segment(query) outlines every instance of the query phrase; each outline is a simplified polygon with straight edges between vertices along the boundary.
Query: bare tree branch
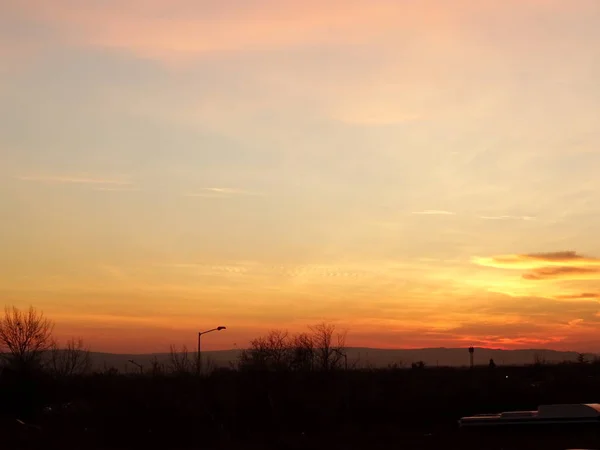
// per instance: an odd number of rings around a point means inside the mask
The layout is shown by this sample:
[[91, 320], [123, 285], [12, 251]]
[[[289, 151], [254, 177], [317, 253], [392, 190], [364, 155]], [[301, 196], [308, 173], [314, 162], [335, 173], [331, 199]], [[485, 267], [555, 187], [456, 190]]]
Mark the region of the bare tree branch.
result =
[[60, 349], [57, 343], [53, 343], [50, 350], [50, 368], [55, 375], [62, 376], [69, 376], [85, 374], [91, 369], [92, 362], [89, 348], [85, 347], [83, 339], [77, 339], [71, 338], [67, 343], [65, 348]]
[[160, 362], [156, 356], [154, 356], [151, 361], [150, 366], [150, 373], [154, 376], [159, 376], [164, 374], [165, 370], [164, 364]]
[[241, 369], [279, 370], [289, 369], [289, 364], [290, 348], [288, 332], [283, 330], [272, 330], [267, 335], [255, 339], [250, 342], [250, 348], [241, 352], [239, 364]]
[[290, 365], [293, 370], [306, 371], [313, 370], [315, 355], [315, 350], [312, 336], [306, 333], [301, 333], [293, 336], [291, 343], [291, 358]]
[[282, 370], [307, 371], [314, 370], [329, 370], [341, 367], [343, 362], [343, 366], [347, 368], [347, 355], [345, 351], [346, 332], [337, 332], [333, 324], [322, 323], [310, 327], [311, 333], [301, 333], [290, 337], [287, 331], [273, 330], [266, 335], [252, 340], [248, 349], [242, 351], [239, 360], [238, 369]]
[[190, 356], [187, 346], [184, 345], [180, 350], [171, 344], [170, 349], [170, 359], [168, 367], [169, 371], [173, 373], [180, 374], [188, 374], [193, 372], [194, 370], [196, 358]]
[[341, 361], [344, 357], [345, 353], [345, 346], [346, 332], [342, 332], [335, 334], [335, 341], [334, 336], [336, 328], [333, 324], [323, 322], [309, 327], [312, 332], [312, 340], [315, 350], [315, 362], [318, 368], [326, 371], [340, 367]]
[[44, 317], [43, 313], [38, 311], [31, 307], [25, 312], [22, 311], [15, 307], [10, 307], [6, 306], [3, 318], [0, 321], [0, 343], [3, 347], [3, 352], [2, 357], [10, 364], [18, 368], [30, 368], [34, 366], [38, 366], [42, 364], [42, 355], [51, 347], [52, 343], [51, 337], [54, 326], [53, 322]]

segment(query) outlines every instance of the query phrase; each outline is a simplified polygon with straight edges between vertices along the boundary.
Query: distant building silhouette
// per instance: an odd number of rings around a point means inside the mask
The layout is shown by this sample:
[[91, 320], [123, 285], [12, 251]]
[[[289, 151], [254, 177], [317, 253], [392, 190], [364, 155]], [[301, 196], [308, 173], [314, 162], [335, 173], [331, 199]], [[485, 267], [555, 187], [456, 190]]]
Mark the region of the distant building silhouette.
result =
[[469, 351], [470, 359], [470, 367], [473, 368], [474, 364], [474, 347], [472, 346], [467, 350]]

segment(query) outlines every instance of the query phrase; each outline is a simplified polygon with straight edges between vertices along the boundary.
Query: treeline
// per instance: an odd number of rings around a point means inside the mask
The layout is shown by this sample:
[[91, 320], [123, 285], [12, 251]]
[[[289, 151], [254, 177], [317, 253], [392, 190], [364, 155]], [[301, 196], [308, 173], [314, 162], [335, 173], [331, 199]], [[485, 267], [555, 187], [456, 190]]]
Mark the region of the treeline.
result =
[[[348, 369], [348, 359], [345, 348], [346, 332], [341, 332], [336, 329], [335, 325], [327, 323], [320, 323], [309, 327], [307, 332], [295, 334], [291, 334], [283, 330], [272, 330], [263, 336], [251, 340], [247, 349], [241, 350], [238, 360], [227, 368], [243, 371], [329, 371], [343, 368]], [[162, 365], [156, 358], [151, 364], [150, 373], [156, 374], [163, 373], [192, 373], [198, 371], [198, 365], [197, 353], [189, 352], [185, 346], [179, 348], [171, 346], [169, 362]], [[209, 373], [217, 368], [208, 358], [202, 365], [204, 373]], [[357, 361], [350, 361], [351, 366], [355, 365]]]
[[[180, 347], [172, 345], [167, 360], [155, 358], [142, 364], [132, 360], [128, 361], [138, 369], [134, 372], [149, 375], [171, 375], [200, 374], [206, 375], [216, 370], [260, 371], [279, 372], [302, 372], [368, 369], [358, 358], [349, 359], [346, 349], [346, 331], [338, 330], [332, 323], [321, 323], [307, 327], [307, 332], [292, 334], [284, 330], [272, 330], [250, 341], [248, 347], [240, 351], [237, 360], [224, 367], [218, 367], [210, 357], [203, 356], [200, 362], [197, 352], [191, 351], [184, 345]], [[94, 366], [89, 348], [81, 338], [72, 338], [60, 345], [52, 336], [54, 323], [32, 307], [25, 311], [12, 307], [6, 307], [0, 323], [0, 368], [8, 372], [23, 373], [41, 371], [58, 376], [84, 375], [96, 372], [115, 374], [121, 372], [114, 366]], [[580, 353], [576, 361], [580, 365], [599, 362], [597, 358], [590, 358]], [[549, 363], [540, 355], [535, 354], [532, 360], [533, 366], [545, 366]], [[410, 363], [410, 368], [420, 370], [427, 367], [422, 360]], [[406, 367], [400, 360], [387, 367], [391, 369], [401, 369]], [[490, 366], [496, 365], [490, 359]]]
[[26, 311], [22, 311], [15, 307], [5, 307], [4, 315], [0, 321], [0, 355], [3, 371], [14, 372], [22, 376], [32, 372], [44, 370], [58, 376], [66, 376], [82, 374], [89, 372], [91, 368], [90, 350], [85, 345], [82, 339], [70, 339], [62, 346], [52, 337], [54, 323], [32, 307]]
[[[40, 312], [31, 307], [26, 311], [22, 311], [15, 307], [6, 307], [0, 323], [0, 337], [2, 365], [3, 370], [24, 374], [28, 372], [43, 371], [59, 376], [69, 376], [91, 374], [93, 366], [89, 349], [81, 338], [73, 338], [61, 345], [52, 338], [54, 323]], [[265, 335], [251, 340], [247, 349], [242, 350], [236, 363], [231, 365], [228, 369], [264, 371], [329, 371], [343, 368], [348, 370], [348, 359], [345, 349], [346, 332], [339, 332], [333, 324], [320, 323], [308, 327], [308, 331], [292, 335], [283, 330], [272, 330]], [[217, 369], [210, 359], [198, 360], [196, 352], [190, 352], [185, 345], [181, 347], [171, 345], [169, 361], [163, 362], [154, 357], [149, 367], [144, 367], [133, 361], [129, 361], [138, 367], [141, 373], [151, 375], [180, 374], [200, 373], [199, 363], [203, 368], [203, 375]], [[118, 373], [117, 369], [113, 367], [104, 367], [103, 372]], [[350, 368], [354, 367], [357, 361], [350, 361]]]
[[[390, 442], [405, 448], [424, 448], [410, 441], [456, 429], [457, 418], [469, 414], [534, 408], [543, 403], [574, 403], [595, 401], [600, 395], [600, 364], [589, 363], [549, 365], [541, 362], [523, 367], [429, 368], [416, 363], [412, 368], [361, 369], [351, 370], [356, 362], [345, 358], [345, 335], [330, 324], [319, 324], [298, 335], [275, 330], [253, 340], [234, 368], [209, 370], [202, 376], [195, 376], [194, 356], [173, 349], [171, 362], [133, 374], [120, 374], [114, 369], [91, 371], [89, 363], [89, 352], [81, 340], [73, 340], [61, 347], [52, 340], [52, 323], [34, 309], [24, 312], [8, 307], [0, 324], [0, 340], [6, 348], [3, 358], [5, 370], [0, 378], [0, 431], [4, 448], [27, 448], [20, 439], [35, 439], [46, 448], [293, 448], [389, 448]], [[430, 448], [467, 448], [444, 437]]]

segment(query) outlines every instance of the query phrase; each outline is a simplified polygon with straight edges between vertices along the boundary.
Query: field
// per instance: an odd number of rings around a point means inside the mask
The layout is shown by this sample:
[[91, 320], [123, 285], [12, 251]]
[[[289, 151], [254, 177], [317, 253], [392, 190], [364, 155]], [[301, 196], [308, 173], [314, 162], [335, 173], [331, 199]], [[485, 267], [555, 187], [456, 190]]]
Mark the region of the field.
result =
[[535, 409], [543, 403], [591, 403], [600, 400], [600, 364], [565, 363], [553, 365], [541, 364], [516, 367], [476, 367], [472, 369], [415, 367], [368, 370], [294, 371], [257, 371], [216, 370], [208, 376], [182, 375], [128, 375], [111, 372], [59, 378], [45, 373], [15, 374], [5, 371], [0, 380], [0, 394], [4, 448], [154, 448], [177, 449], [197, 448], [246, 449], [262, 448], [293, 449], [347, 448], [351, 449], [396, 448], [530, 448], [534, 441], [537, 448], [600, 448], [595, 430], [550, 430], [468, 433], [457, 428], [457, 420], [464, 415], [520, 409]]

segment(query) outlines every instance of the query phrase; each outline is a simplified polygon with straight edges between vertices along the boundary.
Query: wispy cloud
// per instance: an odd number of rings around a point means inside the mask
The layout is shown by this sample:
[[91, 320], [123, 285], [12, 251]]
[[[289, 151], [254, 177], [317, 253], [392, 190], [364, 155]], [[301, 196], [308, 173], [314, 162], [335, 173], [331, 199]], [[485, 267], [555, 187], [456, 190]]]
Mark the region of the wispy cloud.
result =
[[312, 0], [275, 2], [268, 0], [253, 2], [255, 7], [241, 6], [235, 9], [216, 1], [209, 8], [202, 2], [174, 2], [178, 5], [168, 17], [164, 17], [164, 4], [160, 1], [128, 1], [116, 3], [92, 1], [82, 5], [58, 6], [50, 0], [24, 0], [11, 8], [14, 16], [19, 17], [26, 14], [60, 30], [65, 39], [86, 45], [130, 51], [142, 56], [160, 58], [188, 57], [209, 52], [272, 48], [305, 44], [358, 42], [376, 37], [381, 29], [413, 28], [430, 25], [438, 27], [447, 26], [447, 17], [452, 10], [436, 11], [435, 15], [430, 8], [386, 2], [353, 1], [349, 2], [336, 1], [324, 3]]
[[573, 251], [560, 251], [556, 252], [529, 254], [500, 255], [491, 257], [476, 257], [472, 260], [478, 265], [497, 268], [510, 269], [534, 269], [543, 268], [547, 266], [579, 266], [600, 266], [600, 259], [581, 255]]
[[189, 197], [208, 198], [227, 198], [227, 196], [214, 193], [205, 193], [199, 192], [201, 193], [187, 193], [181, 194], [185, 197]]
[[333, 118], [343, 123], [352, 125], [375, 126], [387, 126], [408, 123], [423, 120], [423, 117], [417, 114], [404, 114], [394, 111], [384, 110], [371, 113], [362, 109], [352, 113], [347, 110], [340, 114], [333, 114]]
[[442, 210], [424, 210], [422, 211], [417, 211], [411, 212], [411, 214], [418, 215], [455, 215], [455, 213], [453, 212]]
[[201, 192], [194, 192], [183, 194], [184, 196], [189, 197], [216, 198], [226, 198], [234, 196], [259, 196], [263, 194], [257, 192], [234, 188], [209, 187], [207, 188], [202, 188]]
[[28, 181], [46, 183], [84, 184], [105, 185], [130, 186], [134, 183], [124, 180], [105, 178], [97, 178], [73, 176], [50, 176], [28, 175], [23, 176], [17, 176], [16, 178], [23, 181]]
[[197, 273], [212, 274], [230, 275], [237, 274], [247, 274], [254, 268], [255, 264], [237, 263], [226, 265], [221, 265], [205, 263], [159, 263], [161, 264], [156, 264], [156, 266], [179, 270], [181, 269], [193, 271]]
[[157, 263], [153, 266], [185, 272], [189, 271], [199, 274], [228, 276], [233, 275], [243, 275], [259, 279], [268, 279], [270, 284], [285, 283], [289, 281], [310, 283], [314, 282], [333, 283], [337, 286], [344, 286], [348, 282], [368, 279], [383, 278], [396, 279], [398, 263], [385, 261], [353, 263], [345, 262], [338, 264], [331, 263], [297, 264], [270, 264], [257, 261], [233, 261], [227, 264], [220, 264], [185, 262]]
[[[229, 2], [192, 2], [185, 0], [173, 1], [173, 10], [165, 17], [163, 0], [98, 1], [76, 2], [63, 4], [48, 0], [21, 0], [8, 7], [9, 17], [33, 16], [37, 21], [59, 29], [64, 38], [79, 45], [90, 45], [103, 48], [114, 48], [132, 51], [139, 55], [152, 57], [185, 56], [214, 51], [233, 51], [241, 49], [270, 49], [307, 43], [316, 44], [359, 42], [380, 37], [385, 30], [435, 29], [438, 33], [454, 31], [470, 16], [462, 11], [471, 12], [469, 0], [460, 0], [461, 8], [453, 8], [433, 1], [407, 2], [355, 0], [351, 1], [333, 0], [322, 2], [314, 0], [298, 0], [284, 1], [262, 0], [240, 3], [239, 7], [231, 7]], [[518, 6], [533, 4], [540, 8], [549, 8], [549, 4], [559, 3], [562, 7], [564, 2], [542, 2], [538, 0], [512, 0], [494, 5], [493, 12], [503, 16]]]
[[556, 296], [557, 299], [566, 300], [600, 300], [600, 293], [596, 293], [582, 292], [584, 293], [579, 293], [560, 295]]
[[118, 187], [99, 187], [93, 188], [94, 191], [115, 192], [126, 192], [141, 191], [141, 189], [140, 188], [124, 186], [120, 187], [116, 186]]
[[600, 268], [596, 267], [573, 267], [566, 266], [562, 267], [547, 267], [535, 269], [522, 275], [522, 278], [528, 280], [541, 280], [564, 279], [574, 280], [577, 279], [600, 279]]
[[535, 220], [535, 217], [529, 216], [521, 216], [505, 215], [501, 215], [499, 216], [477, 216], [481, 219], [488, 220], [521, 220], [528, 221]]
[[210, 187], [208, 188], [204, 188], [204, 190], [212, 192], [227, 194], [248, 195], [258, 195], [258, 193], [241, 189], [231, 188], [226, 188]]
[[[573, 251], [561, 251], [555, 252], [528, 254], [503, 255], [486, 258], [474, 258], [473, 262], [482, 266], [505, 269], [522, 270], [527, 270], [522, 275], [523, 279], [532, 281], [553, 280], [600, 280], [600, 259], [581, 255]], [[581, 297], [571, 297], [574, 298], [583, 298]]]

